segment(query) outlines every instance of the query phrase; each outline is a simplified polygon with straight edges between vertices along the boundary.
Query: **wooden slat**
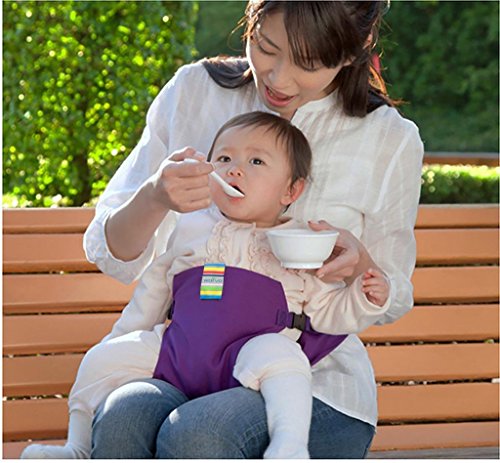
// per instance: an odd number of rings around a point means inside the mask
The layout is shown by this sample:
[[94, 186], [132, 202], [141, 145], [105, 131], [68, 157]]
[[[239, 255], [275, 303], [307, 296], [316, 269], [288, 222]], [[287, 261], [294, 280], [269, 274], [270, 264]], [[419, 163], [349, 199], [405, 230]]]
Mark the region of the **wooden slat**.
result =
[[[53, 271], [88, 271], [97, 270], [96, 266], [87, 262], [83, 248], [83, 234], [69, 233], [38, 234], [11, 234], [3, 236], [4, 261], [4, 273], [23, 273]], [[417, 264], [445, 263], [493, 263], [498, 262], [499, 254], [499, 236], [498, 229], [422, 229], [416, 231], [417, 245]]]
[[498, 263], [499, 259], [499, 229], [420, 229], [415, 232], [417, 243], [417, 265], [426, 264], [457, 264], [472, 263], [476, 264], [483, 263]]
[[4, 441], [20, 439], [65, 438], [66, 436], [68, 416], [67, 399], [32, 399], [28, 400], [3, 401], [3, 435]]
[[420, 205], [418, 209], [416, 228], [478, 228], [482, 227], [491, 228], [499, 228], [499, 204], [473, 204], [469, 205], [459, 204], [454, 205], [448, 204], [443, 205]]
[[401, 449], [443, 448], [448, 447], [454, 448], [492, 446], [499, 446], [499, 423], [495, 421], [482, 422], [441, 423], [431, 424], [411, 424], [398, 426], [382, 425], [377, 428], [377, 432], [370, 450], [373, 451]]
[[[499, 357], [498, 344], [460, 344], [456, 345], [391, 346], [368, 347], [368, 352], [373, 364], [377, 381], [435, 381], [494, 378], [499, 377]], [[71, 388], [79, 365], [83, 356], [79, 354], [46, 356], [3, 358], [4, 382], [4, 396], [12, 397], [19, 396], [68, 394]]]
[[111, 329], [113, 324], [119, 317], [119, 313], [111, 313], [107, 314], [72, 314], [41, 316], [11, 316], [3, 318], [3, 337], [4, 355], [25, 355], [42, 353], [85, 352], [88, 348], [101, 340]]
[[83, 234], [72, 233], [64, 234], [40, 234], [16, 234], [4, 235], [3, 240], [3, 269], [4, 273], [24, 273], [58, 271], [97, 271], [97, 267], [87, 261], [83, 248]]
[[445, 421], [489, 420], [498, 419], [499, 413], [499, 385], [492, 383], [458, 383], [454, 384], [423, 385], [409, 386], [382, 386], [378, 388], [379, 418], [379, 423], [396, 422]]
[[[477, 457], [485, 452], [485, 450], [496, 448], [496, 456], [498, 453], [499, 437], [499, 422], [480, 422], [445, 423], [433, 424], [417, 424], [390, 426], [385, 425], [377, 427], [377, 433], [372, 444], [368, 458], [379, 458], [380, 451], [401, 450], [432, 449], [446, 448], [459, 449], [475, 449], [470, 454]], [[3, 459], [18, 459], [22, 451], [29, 443], [25, 441], [21, 442], [8, 442], [3, 444]], [[34, 443], [49, 445], [64, 445], [64, 440], [41, 440]], [[453, 458], [459, 458], [460, 452]]]
[[22, 441], [12, 442], [3, 443], [3, 448], [2, 459], [19, 459], [21, 454], [25, 447], [33, 443], [45, 445], [64, 445], [66, 440], [58, 439], [53, 440], [41, 440], [30, 442], [26, 441]]
[[[29, 233], [52, 232], [58, 233], [71, 232], [84, 232], [96, 212], [93, 208], [27, 208], [25, 209], [3, 209], [3, 227], [4, 233]], [[499, 227], [499, 210], [497, 204], [458, 204], [454, 205], [447, 204], [443, 205], [419, 205], [416, 228], [453, 228], [462, 227], [466, 228], [489, 227]]]
[[60, 309], [70, 310], [97, 307], [113, 307], [126, 305], [130, 299], [133, 291], [134, 285], [127, 286], [106, 275], [98, 273], [90, 274], [67, 274], [63, 275], [55, 274], [46, 275], [42, 274], [34, 275], [4, 275], [3, 280], [3, 291], [4, 313], [26, 313], [41, 312], [45, 310]]
[[451, 267], [441, 268], [437, 267], [419, 268], [416, 269], [412, 279], [414, 286], [414, 298], [416, 303], [426, 304], [427, 303], [450, 302], [460, 303], [467, 302], [495, 302], [499, 300], [499, 268], [496, 266], [478, 266], [476, 267]]
[[499, 154], [492, 152], [480, 152], [476, 153], [460, 152], [426, 152], [424, 155], [424, 164], [437, 164], [460, 165], [484, 165], [492, 167], [499, 167]]
[[441, 381], [475, 379], [491, 379], [499, 377], [499, 344], [475, 343], [461, 344], [408, 345], [400, 346], [372, 346], [367, 348], [375, 371], [376, 380], [380, 382], [401, 381]]
[[[421, 386], [384, 386], [379, 388], [379, 406], [381, 422], [394, 421], [426, 421], [451, 420], [464, 421], [472, 419], [492, 420], [498, 418], [498, 384], [472, 383], [470, 384], [456, 384]], [[3, 431], [5, 440], [33, 438], [63, 438], [66, 432], [67, 420], [67, 399], [41, 399], [39, 400], [21, 400], [4, 402], [4, 423]], [[47, 420], [48, 415], [51, 419]]]
[[9, 233], [45, 233], [49, 232], [60, 233], [67, 233], [84, 232], [90, 222], [94, 216], [95, 212], [95, 208], [22, 208], [18, 209], [3, 209], [3, 228], [4, 234]]
[[83, 354], [68, 354], [66, 355], [36, 356], [8, 358], [3, 358], [3, 395], [9, 397], [31, 396], [42, 395], [68, 394], [74, 382], [78, 368], [83, 357]]
[[364, 342], [375, 343], [391, 342], [396, 343], [425, 341], [423, 342], [462, 341], [478, 341], [499, 338], [499, 315], [498, 304], [475, 304], [471, 305], [429, 306], [416, 306], [407, 314], [393, 323], [380, 326], [372, 326], [359, 335]]
[[[85, 309], [95, 307], [108, 307], [124, 306], [129, 300], [133, 291], [133, 285], [126, 286], [105, 275], [99, 274], [77, 274], [55, 275], [5, 275], [3, 279], [4, 297], [4, 313], [30, 313], [56, 309], [63, 310]], [[494, 266], [477, 267], [417, 268], [413, 277], [416, 303], [460, 302], [494, 302], [499, 300], [498, 274], [498, 267]]]
[[500, 447], [492, 446], [488, 446], [486, 447], [449, 448], [422, 449], [369, 452], [368, 453], [366, 458], [371, 459], [408, 459], [412, 460], [421, 459], [498, 459], [500, 454]]

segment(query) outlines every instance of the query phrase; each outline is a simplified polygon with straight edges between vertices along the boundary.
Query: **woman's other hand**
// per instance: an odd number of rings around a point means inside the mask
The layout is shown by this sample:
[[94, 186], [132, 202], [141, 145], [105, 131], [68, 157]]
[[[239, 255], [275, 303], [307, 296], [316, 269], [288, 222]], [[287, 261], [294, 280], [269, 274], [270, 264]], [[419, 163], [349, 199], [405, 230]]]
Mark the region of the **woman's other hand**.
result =
[[344, 281], [349, 284], [358, 276], [370, 268], [379, 269], [373, 261], [363, 245], [354, 235], [347, 230], [334, 227], [324, 220], [316, 222], [310, 221], [308, 223], [311, 229], [315, 231], [328, 230], [334, 230], [340, 232], [331, 255], [325, 262], [321, 268], [316, 271], [316, 276], [320, 278], [325, 282], [330, 283]]
[[[163, 163], [152, 179], [152, 199], [166, 209], [184, 213], [206, 208], [211, 204], [210, 195], [208, 175], [213, 169], [213, 165], [205, 162], [205, 156], [201, 153], [190, 147], [186, 147], [173, 153], [167, 160], [173, 162]], [[195, 164], [181, 163], [185, 158], [193, 158], [203, 162]]]

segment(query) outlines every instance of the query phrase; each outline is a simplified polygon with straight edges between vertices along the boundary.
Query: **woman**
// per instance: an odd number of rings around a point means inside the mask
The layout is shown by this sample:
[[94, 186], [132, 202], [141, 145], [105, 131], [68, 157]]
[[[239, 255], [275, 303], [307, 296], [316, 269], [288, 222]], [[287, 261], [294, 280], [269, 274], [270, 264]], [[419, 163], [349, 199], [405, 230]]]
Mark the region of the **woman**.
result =
[[[376, 322], [381, 324], [396, 320], [412, 307], [411, 275], [415, 261], [415, 242], [413, 232], [418, 202], [423, 149], [416, 126], [399, 115], [384, 92], [382, 79], [370, 78], [371, 55], [385, 3], [381, 2], [278, 2], [257, 0], [249, 2], [246, 13], [246, 59], [213, 59], [182, 67], [152, 103], [141, 141], [110, 182], [97, 207], [96, 216], [85, 236], [87, 256], [105, 272], [126, 283], [138, 277], [155, 255], [164, 250], [177, 213], [195, 210], [209, 206], [208, 173], [213, 169], [209, 164], [183, 165], [176, 163], [194, 152], [206, 153], [218, 127], [235, 115], [256, 110], [274, 112], [290, 120], [306, 134], [313, 152], [312, 184], [287, 213], [296, 219], [310, 220], [312, 229], [337, 228], [341, 234], [331, 259], [317, 273], [325, 282], [344, 280], [349, 284], [359, 284], [359, 275], [370, 267], [383, 270], [390, 283], [390, 306]], [[154, 381], [131, 383], [116, 390], [104, 402], [94, 421], [93, 458], [261, 458], [268, 443], [264, 404], [260, 394], [238, 387], [186, 402], [169, 383]], [[349, 335], [344, 343], [313, 367], [314, 399], [309, 448], [311, 458], [364, 458], [374, 435], [377, 416], [374, 374], [365, 349], [357, 335]], [[325, 311], [319, 331], [336, 334], [334, 319]]]

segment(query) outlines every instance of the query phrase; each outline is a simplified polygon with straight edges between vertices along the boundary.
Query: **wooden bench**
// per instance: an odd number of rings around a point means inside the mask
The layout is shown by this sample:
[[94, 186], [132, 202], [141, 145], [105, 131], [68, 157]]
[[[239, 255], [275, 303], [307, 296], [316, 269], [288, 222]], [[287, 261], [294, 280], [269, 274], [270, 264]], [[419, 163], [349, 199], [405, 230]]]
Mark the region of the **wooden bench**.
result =
[[[395, 457], [400, 459], [403, 452], [411, 449], [474, 448], [473, 457], [482, 451], [498, 456], [499, 327], [498, 206], [476, 206], [420, 206], [416, 231], [418, 246], [418, 265], [413, 278], [415, 289], [415, 309], [394, 324], [371, 328], [362, 335], [375, 369], [379, 396], [379, 427], [369, 456], [373, 458]], [[93, 215], [93, 209], [70, 209], [3, 210], [4, 294], [3, 330], [3, 416], [4, 458], [17, 458], [29, 439], [59, 441], [65, 437], [67, 422], [67, 396], [84, 352], [108, 332], [132, 293], [133, 287], [127, 287], [100, 273], [86, 261], [82, 248], [82, 235]]]
[[444, 164], [457, 165], [461, 164], [470, 165], [485, 165], [491, 167], [497, 167], [500, 165], [499, 161], [500, 161], [499, 153], [495, 152], [426, 152], [424, 156], [424, 163], [429, 164]]

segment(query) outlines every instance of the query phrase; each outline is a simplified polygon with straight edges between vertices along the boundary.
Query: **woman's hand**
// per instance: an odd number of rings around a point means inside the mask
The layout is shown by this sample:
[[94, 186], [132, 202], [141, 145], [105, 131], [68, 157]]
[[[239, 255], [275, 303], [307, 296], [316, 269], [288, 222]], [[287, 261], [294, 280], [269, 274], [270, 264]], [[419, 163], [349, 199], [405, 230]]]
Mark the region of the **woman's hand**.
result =
[[379, 269], [373, 261], [363, 245], [354, 235], [347, 230], [334, 227], [324, 220], [316, 222], [309, 221], [310, 228], [315, 231], [328, 230], [334, 230], [340, 232], [331, 255], [325, 262], [321, 268], [316, 271], [316, 275], [324, 281], [330, 283], [344, 281], [349, 284], [358, 276], [370, 268]]
[[147, 180], [139, 190], [126, 202], [110, 214], [105, 226], [105, 231], [108, 247], [115, 258], [125, 261], [130, 261], [137, 258], [146, 248], [151, 238], [169, 210], [180, 212], [188, 212], [208, 207], [211, 201], [208, 185], [208, 174], [214, 169], [209, 163], [203, 162], [192, 164], [179, 162], [190, 156], [204, 162], [205, 157], [194, 149], [188, 147], [173, 153], [169, 159], [176, 162], [164, 162], [155, 174]]
[[205, 161], [205, 156], [189, 146], [173, 153], [168, 160], [177, 162], [164, 163], [153, 177], [152, 182], [152, 199], [163, 208], [184, 213], [206, 208], [210, 205], [211, 201], [210, 196], [208, 174], [214, 169], [211, 164], [204, 162], [195, 164], [181, 163], [185, 158], [194, 158], [201, 161]]

